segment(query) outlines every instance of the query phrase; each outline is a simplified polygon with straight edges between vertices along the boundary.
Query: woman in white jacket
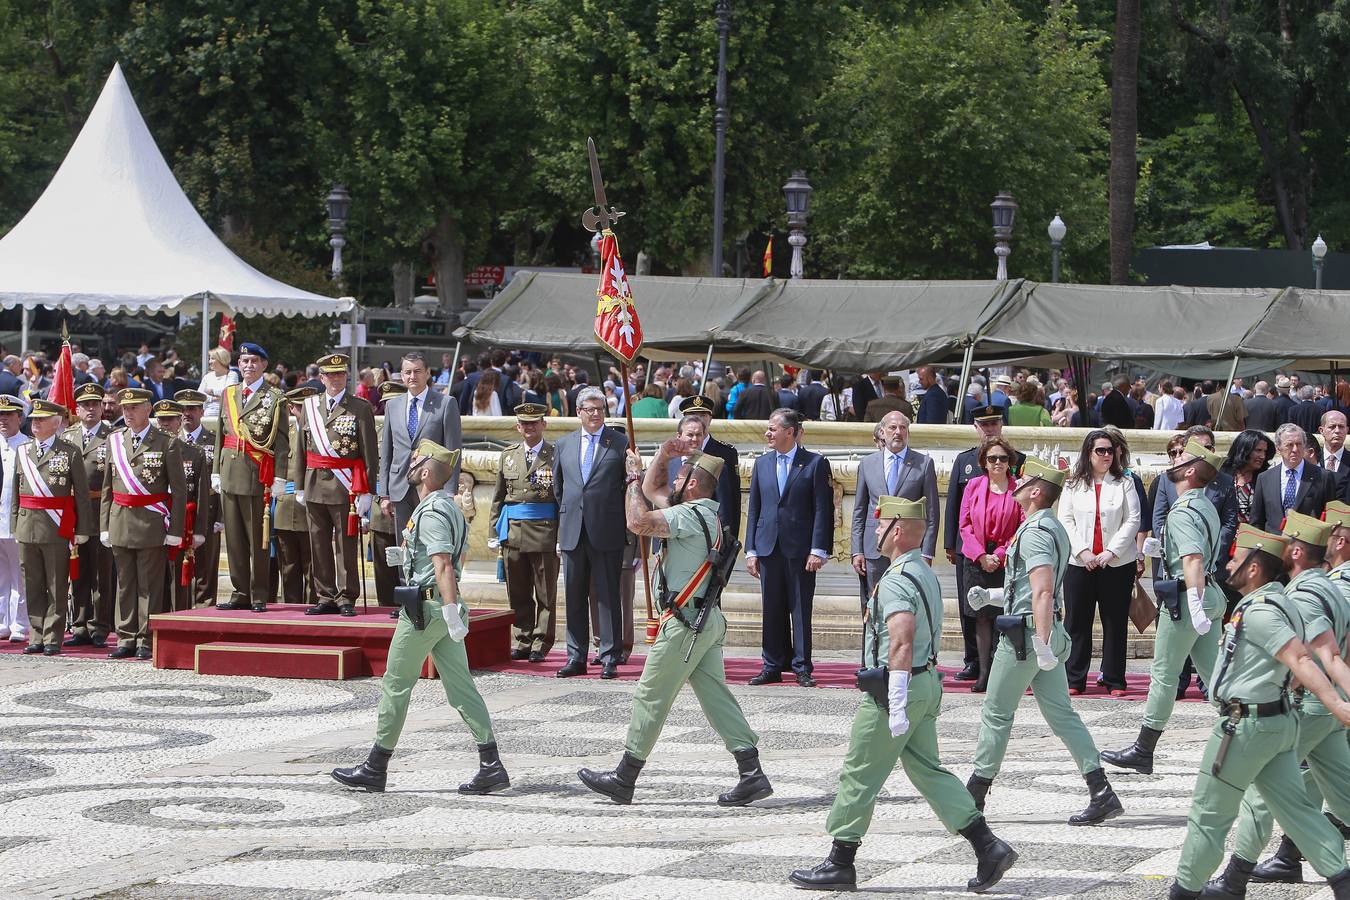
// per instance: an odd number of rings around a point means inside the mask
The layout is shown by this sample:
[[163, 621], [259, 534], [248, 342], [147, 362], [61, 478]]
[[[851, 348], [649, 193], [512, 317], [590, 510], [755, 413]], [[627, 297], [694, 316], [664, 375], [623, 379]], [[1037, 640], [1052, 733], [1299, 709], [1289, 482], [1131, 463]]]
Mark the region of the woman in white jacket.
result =
[[1065, 625], [1073, 644], [1065, 669], [1071, 694], [1083, 694], [1092, 656], [1094, 612], [1100, 610], [1103, 638], [1101, 681], [1117, 697], [1125, 692], [1125, 649], [1129, 606], [1133, 591], [1137, 558], [1136, 541], [1141, 513], [1137, 492], [1132, 480], [1126, 477], [1112, 436], [1099, 428], [1088, 433], [1071, 477], [1066, 482], [1059, 504], [1059, 518], [1069, 535], [1071, 556], [1064, 586], [1066, 618]]

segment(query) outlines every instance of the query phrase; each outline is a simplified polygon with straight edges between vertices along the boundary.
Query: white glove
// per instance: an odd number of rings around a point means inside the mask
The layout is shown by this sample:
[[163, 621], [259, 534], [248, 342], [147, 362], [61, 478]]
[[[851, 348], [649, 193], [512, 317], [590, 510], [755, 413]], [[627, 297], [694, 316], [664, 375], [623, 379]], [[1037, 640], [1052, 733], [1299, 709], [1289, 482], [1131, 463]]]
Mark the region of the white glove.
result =
[[967, 599], [968, 606], [974, 611], [985, 607], [1003, 607], [1005, 595], [1004, 588], [986, 588], [979, 586], [973, 586], [968, 590]]
[[1049, 671], [1055, 668], [1058, 661], [1048, 645], [1042, 641], [1036, 633], [1032, 632], [1032, 643], [1036, 658], [1038, 667], [1044, 671]]
[[501, 548], [501, 542], [495, 537], [490, 537], [487, 542], [488, 549], [496, 551]]
[[171, 547], [177, 547], [181, 546], [182, 540], [181, 538], [170, 535], [165, 535], [164, 544]]
[[217, 473], [212, 473], [210, 477], [210, 481], [212, 492], [221, 493], [221, 476]]
[[368, 493], [357, 496], [355, 504], [358, 516], [363, 517], [368, 516], [372, 505], [372, 495]]
[[279, 478], [274, 478], [271, 487], [271, 492], [274, 497], [280, 496], [285, 493], [286, 482], [285, 479]]
[[294, 495], [296, 501], [299, 505], [304, 506], [306, 502], [305, 497], [304, 491], [297, 491]]
[[1154, 558], [1162, 558], [1162, 545], [1161, 541], [1151, 536], [1145, 539], [1142, 548], [1142, 552], [1145, 557]]
[[468, 633], [468, 628], [460, 614], [458, 602], [442, 604], [441, 613], [447, 625], [448, 636], [454, 641], [462, 642]]
[[78, 545], [85, 544], [88, 540], [88, 535], [77, 535], [74, 542]]
[[1205, 635], [1211, 629], [1211, 623], [1204, 609], [1204, 595], [1200, 588], [1188, 588], [1186, 595], [1192, 624], [1198, 635]]
[[403, 548], [399, 546], [390, 546], [385, 549], [385, 559], [386, 565], [396, 568], [402, 566], [404, 562], [404, 557]]
[[206, 541], [205, 535], [197, 534], [193, 536], [192, 545], [194, 549], [200, 548]]
[[212, 525], [213, 533], [218, 534], [223, 532], [223, 522], [217, 522]]
[[110, 534], [107, 530], [100, 533], [100, 541], [103, 546], [111, 548], [110, 538]]
[[906, 733], [910, 725], [907, 715], [907, 704], [910, 675], [909, 671], [890, 671], [888, 681], [889, 726], [892, 737], [897, 737]]

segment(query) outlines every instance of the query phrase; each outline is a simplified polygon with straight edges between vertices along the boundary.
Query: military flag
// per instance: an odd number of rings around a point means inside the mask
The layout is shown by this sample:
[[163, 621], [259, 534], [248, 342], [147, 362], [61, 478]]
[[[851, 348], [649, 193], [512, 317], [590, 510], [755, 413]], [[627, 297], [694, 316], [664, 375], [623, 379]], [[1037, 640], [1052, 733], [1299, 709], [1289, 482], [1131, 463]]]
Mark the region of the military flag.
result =
[[594, 325], [596, 339], [624, 363], [632, 364], [639, 354], [643, 341], [642, 331], [616, 238], [612, 230], [607, 228], [602, 232], [600, 246], [601, 264], [600, 283], [597, 291], [598, 299]]
[[763, 277], [768, 278], [772, 276], [773, 260], [773, 236], [771, 233], [763, 256]]

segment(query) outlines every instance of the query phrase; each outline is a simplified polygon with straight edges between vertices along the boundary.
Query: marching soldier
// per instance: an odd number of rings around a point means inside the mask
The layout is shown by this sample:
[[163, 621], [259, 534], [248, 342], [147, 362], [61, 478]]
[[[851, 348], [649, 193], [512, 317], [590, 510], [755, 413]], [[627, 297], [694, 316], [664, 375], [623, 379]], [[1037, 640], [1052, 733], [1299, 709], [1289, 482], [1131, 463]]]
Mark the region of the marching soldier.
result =
[[543, 662], [554, 641], [559, 558], [556, 552], [558, 541], [558, 507], [552, 486], [553, 445], [544, 440], [548, 408], [542, 404], [526, 403], [514, 408], [522, 441], [508, 446], [500, 455], [498, 477], [488, 524], [494, 535], [489, 549], [503, 548], [509, 602], [515, 615], [512, 660], [528, 659], [534, 663]]
[[1291, 539], [1240, 524], [1225, 582], [1242, 596], [1228, 623], [1220, 659], [1209, 687], [1220, 713], [1202, 757], [1176, 876], [1169, 895], [1172, 900], [1192, 900], [1201, 896], [1244, 897], [1245, 885], [1235, 894], [1222, 887], [1226, 877], [1206, 888], [1206, 880], [1223, 858], [1225, 839], [1240, 810], [1245, 790], [1254, 785], [1283, 829], [1320, 875], [1329, 879], [1336, 900], [1350, 899], [1350, 876], [1341, 835], [1309, 798], [1300, 774], [1297, 750], [1299, 722], [1291, 712], [1288, 690], [1292, 675], [1306, 691], [1311, 691], [1342, 724], [1350, 724], [1350, 705], [1337, 693], [1310, 654], [1302, 636], [1305, 627], [1300, 611], [1278, 582]]
[[183, 408], [176, 400], [160, 400], [153, 405], [153, 417], [156, 427], [179, 443], [183, 463], [187, 494], [182, 545], [168, 549], [168, 581], [169, 607], [172, 611], [181, 611], [193, 608], [196, 594], [194, 571], [199, 561], [196, 556], [206, 542], [206, 534], [211, 531], [210, 512], [209, 462], [203, 448], [182, 438]]
[[273, 498], [273, 535], [276, 545], [282, 601], [289, 604], [312, 603], [316, 601], [310, 566], [311, 555], [308, 517], [305, 508], [297, 499], [298, 488], [294, 476], [298, 469], [296, 457], [302, 450], [297, 429], [300, 423], [301, 405], [305, 400], [320, 393], [316, 388], [301, 386], [285, 393], [290, 420], [289, 449], [286, 459], [278, 459], [278, 475], [285, 483], [283, 492]]
[[222, 397], [219, 431], [216, 436], [211, 488], [220, 494], [228, 564], [232, 588], [230, 601], [217, 607], [224, 609], [251, 609], [255, 612], [266, 612], [270, 588], [268, 523], [270, 498], [284, 492], [284, 480], [275, 476], [275, 459], [287, 456], [288, 425], [283, 393], [262, 378], [268, 358], [266, 351], [256, 343], [243, 343], [238, 361], [243, 383], [226, 387]]
[[12, 511], [11, 530], [17, 540], [30, 621], [30, 642], [23, 652], [29, 654], [59, 655], [65, 633], [70, 564], [77, 544], [86, 543], [94, 528], [85, 469], [78, 447], [57, 437], [68, 411], [63, 406], [46, 400], [33, 400], [30, 418], [33, 440], [16, 451], [16, 469], [11, 475], [16, 502]]
[[[1188, 441], [1178, 462], [1164, 473], [1176, 485], [1178, 497], [1167, 513], [1162, 549], [1165, 578], [1157, 582], [1160, 606], [1148, 698], [1140, 733], [1133, 745], [1118, 751], [1104, 751], [1100, 758], [1109, 764], [1147, 774], [1152, 773], [1154, 750], [1176, 704], [1178, 678], [1188, 656], [1193, 659], [1196, 671], [1208, 678], [1218, 653], [1221, 629], [1212, 627], [1223, 615], [1227, 599], [1212, 577], [1221, 550], [1220, 523], [1217, 510], [1205, 493], [1205, 487], [1218, 473], [1225, 459], [1192, 439]], [[1175, 596], [1175, 603], [1166, 603], [1164, 596]], [[1175, 590], [1161, 588], [1167, 584], [1176, 584]]]
[[[1350, 603], [1322, 567], [1325, 562], [1341, 563], [1328, 555], [1336, 541], [1333, 535], [1339, 524], [1350, 520], [1329, 505], [1325, 523], [1290, 509], [1282, 533], [1289, 541], [1283, 553], [1287, 573], [1292, 577], [1285, 589], [1286, 599], [1295, 605], [1304, 625], [1303, 641], [1321, 669], [1343, 692], [1350, 691], [1350, 671], [1344, 664], [1350, 632]], [[1324, 796], [1331, 813], [1343, 821], [1350, 820], [1350, 751], [1344, 727], [1320, 701], [1300, 687], [1294, 693], [1294, 717], [1298, 724], [1295, 756], [1304, 766], [1303, 782], [1312, 805], [1320, 809]], [[1293, 840], [1284, 835], [1274, 857], [1258, 866], [1254, 864], [1271, 836], [1272, 816], [1262, 793], [1250, 786], [1243, 797], [1234, 850], [1224, 873], [1210, 885], [1222, 896], [1244, 896], [1247, 881], [1302, 883], [1302, 855]]]
[[[103, 647], [112, 628], [114, 593], [112, 552], [97, 541], [89, 540], [78, 545], [78, 573], [71, 586], [73, 603], [72, 634], [63, 644], [69, 647], [88, 646]], [[108, 462], [107, 439], [112, 432], [111, 426], [104, 421], [104, 389], [98, 384], [90, 381], [76, 389], [75, 397], [78, 422], [61, 434], [64, 440], [80, 449], [81, 465], [85, 472], [90, 509], [90, 535], [101, 516], [102, 487]]]
[[219, 582], [220, 536], [223, 529], [220, 493], [210, 487], [215, 466], [216, 433], [203, 424], [206, 395], [200, 391], [185, 389], [175, 393], [174, 398], [183, 409], [183, 438], [190, 444], [200, 446], [205, 452], [205, 467], [203, 477], [208, 484], [209, 502], [204, 521], [210, 525], [205, 534], [205, 544], [195, 551], [193, 606], [203, 608], [215, 605]]
[[983, 812], [985, 797], [1003, 761], [1017, 706], [1029, 686], [1045, 721], [1069, 750], [1090, 789], [1090, 802], [1084, 811], [1069, 818], [1069, 825], [1091, 825], [1122, 814], [1122, 807], [1101, 766], [1095, 742], [1070, 703], [1064, 666], [1071, 644], [1062, 621], [1062, 586], [1069, 558], [1069, 538], [1051, 509], [1061, 493], [1066, 473], [1029, 457], [1013, 496], [1026, 515], [1007, 550], [1007, 576], [1005, 589], [971, 588], [967, 600], [971, 609], [1002, 603], [1005, 613], [995, 621], [1002, 634], [992, 661], [987, 695], [983, 705], [973, 771], [967, 785], [977, 808]]
[[[375, 590], [379, 606], [394, 606], [390, 618], [397, 618], [399, 611], [393, 597], [393, 589], [399, 582], [399, 568], [387, 564], [386, 550], [398, 544], [393, 517], [385, 512], [384, 503], [372, 503], [368, 516], [363, 522], [363, 527], [369, 534], [371, 540]], [[401, 383], [386, 381], [379, 385], [379, 395], [382, 402], [396, 395], [406, 394], [407, 390]]]
[[878, 500], [876, 533], [879, 552], [892, 561], [871, 595], [864, 619], [864, 673], [858, 678], [861, 690], [865, 676], [871, 689], [859, 706], [827, 828], [834, 840], [828, 859], [814, 868], [793, 871], [789, 880], [801, 887], [823, 890], [853, 889], [856, 885], [855, 854], [870, 823], [878, 794], [898, 763], [948, 830], [968, 839], [977, 855], [977, 874], [968, 883], [968, 891], [982, 892], [996, 884], [1019, 856], [1009, 845], [995, 837], [960, 780], [940, 764], [936, 725], [943, 692], [936, 665], [943, 618], [942, 587], [921, 554], [927, 525], [925, 501], [883, 496]]
[[401, 565], [410, 598], [402, 610], [389, 649], [379, 705], [375, 742], [367, 760], [359, 766], [332, 770], [332, 778], [347, 786], [381, 793], [386, 787], [388, 764], [400, 736], [406, 717], [410, 695], [429, 652], [432, 657], [449, 702], [459, 713], [479, 746], [479, 769], [472, 779], [458, 788], [463, 794], [486, 794], [509, 787], [509, 777], [500, 760], [488, 709], [474, 686], [463, 641], [468, 632], [468, 609], [460, 597], [458, 580], [463, 567], [467, 538], [466, 520], [451, 496], [442, 490], [454, 475], [460, 452], [423, 440], [415, 448], [407, 477], [419, 496], [402, 546], [390, 549], [390, 563]]
[[[716, 501], [711, 500], [724, 464], [720, 458], [696, 451], [678, 436], [663, 443], [644, 479], [640, 455], [630, 449], [625, 456], [628, 484], [625, 503], [627, 527], [636, 535], [664, 538], [665, 547], [658, 581], [662, 620], [655, 644], [649, 650], [636, 692], [623, 756], [613, 773], [582, 769], [578, 776], [587, 787], [621, 804], [631, 803], [637, 777], [653, 749], [674, 700], [686, 682], [692, 687], [708, 720], [738, 764], [739, 780], [732, 790], [717, 797], [720, 806], [743, 806], [771, 795], [774, 791], [760, 764], [756, 735], [726, 684], [723, 651], [727, 623], [716, 603], [705, 599], [714, 575], [711, 554], [722, 546], [723, 535]], [[691, 455], [669, 486], [669, 460]]]
[[316, 604], [305, 612], [310, 615], [335, 613], [354, 617], [357, 594], [362, 592], [358, 556], [358, 519], [367, 515], [373, 498], [370, 474], [377, 471], [379, 449], [373, 409], [370, 403], [347, 392], [349, 358], [341, 354], [331, 354], [317, 361], [325, 393], [304, 399], [297, 429], [302, 450], [293, 456], [297, 500], [306, 507], [310, 536], [311, 574], [317, 596]]
[[119, 646], [108, 655], [114, 659], [150, 659], [148, 617], [165, 609], [166, 548], [182, 546], [188, 493], [180, 442], [150, 425], [151, 391], [128, 387], [117, 394], [127, 424], [108, 438], [108, 462], [101, 501], [101, 542], [112, 550], [117, 569], [116, 623]]

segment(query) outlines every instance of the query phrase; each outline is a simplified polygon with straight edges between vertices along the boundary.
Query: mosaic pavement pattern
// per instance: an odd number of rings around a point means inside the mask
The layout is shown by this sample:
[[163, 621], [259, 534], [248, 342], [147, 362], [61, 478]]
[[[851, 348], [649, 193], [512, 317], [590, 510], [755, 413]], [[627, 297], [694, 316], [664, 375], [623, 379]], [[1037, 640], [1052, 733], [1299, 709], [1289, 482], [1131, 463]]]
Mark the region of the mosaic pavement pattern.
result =
[[[735, 782], [735, 765], [688, 692], [679, 700], [630, 807], [619, 807], [586, 791], [574, 777], [580, 766], [612, 766], [621, 753], [634, 682], [584, 685], [548, 678], [485, 674], [477, 681], [492, 711], [513, 788], [487, 798], [463, 798], [454, 789], [477, 765], [472, 741], [434, 682], [421, 683], [383, 795], [345, 791], [325, 774], [335, 765], [355, 764], [369, 748], [379, 683], [205, 677], [136, 665], [15, 658], [0, 660], [0, 865], [9, 897], [218, 898], [607, 898], [804, 898], [784, 881], [789, 869], [818, 862], [829, 848], [824, 825], [858, 694], [844, 690], [735, 689], [760, 741], [775, 796], [748, 809], [720, 810], [714, 796]], [[1182, 841], [1193, 776], [1212, 716], [1202, 704], [1178, 705], [1155, 776], [1113, 776], [1127, 813], [1102, 827], [1079, 830], [1063, 823], [1086, 803], [1085, 785], [1029, 699], [1023, 703], [1005, 769], [990, 796], [988, 812], [994, 830], [1017, 847], [1022, 858], [991, 897], [1164, 898]], [[964, 840], [946, 833], [899, 770], [889, 781], [858, 859], [860, 888], [868, 893], [915, 898], [960, 895], [974, 861]], [[946, 764], [963, 780], [969, 774], [980, 699], [963, 691], [947, 696], [940, 728]], [[1120, 746], [1134, 737], [1143, 705], [1100, 700], [1075, 703], [1102, 748]], [[1325, 887], [1252, 887], [1252, 898], [1330, 897]]]

